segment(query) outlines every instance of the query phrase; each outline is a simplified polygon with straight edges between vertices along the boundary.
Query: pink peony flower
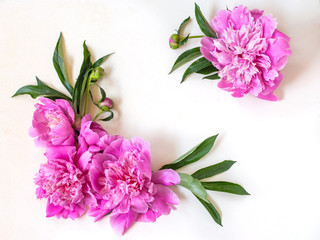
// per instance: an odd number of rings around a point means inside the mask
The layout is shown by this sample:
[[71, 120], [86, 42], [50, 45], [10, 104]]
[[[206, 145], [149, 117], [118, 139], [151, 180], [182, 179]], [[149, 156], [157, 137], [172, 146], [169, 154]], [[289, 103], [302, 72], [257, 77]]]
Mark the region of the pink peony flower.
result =
[[57, 147], [51, 147], [47, 148], [46, 156], [48, 160], [47, 164], [42, 164], [34, 180], [35, 184], [39, 186], [36, 191], [37, 198], [48, 198], [47, 207], [47, 217], [51, 217], [55, 215], [59, 218], [61, 217], [75, 219], [84, 214], [87, 205], [94, 206], [96, 205], [96, 199], [92, 194], [88, 185], [85, 180], [85, 176], [75, 165], [73, 161], [76, 149], [74, 146], [59, 146]]
[[108, 135], [102, 126], [98, 123], [91, 120], [91, 116], [88, 114], [82, 118], [80, 132], [78, 139], [78, 146], [79, 144], [78, 150], [76, 156], [77, 161], [77, 165], [82, 171], [86, 172], [89, 168], [92, 161], [93, 156], [98, 153], [102, 153], [110, 143], [122, 137], [117, 135], [116, 136]]
[[161, 170], [152, 173], [151, 169], [149, 144], [142, 139], [138, 138], [133, 138], [130, 140], [119, 138], [108, 145], [103, 153], [97, 154], [93, 157], [92, 164], [89, 171], [89, 176], [94, 194], [98, 200], [98, 206], [90, 208], [89, 215], [94, 216], [96, 221], [112, 211], [110, 219], [112, 227], [116, 233], [123, 235], [132, 224], [136, 221], [153, 222], [160, 216], [164, 214], [169, 214], [174, 205], [179, 204], [179, 198], [166, 186], [178, 184], [180, 181], [179, 175], [173, 170]]
[[37, 99], [41, 102], [35, 105], [36, 109], [33, 116], [32, 126], [29, 132], [32, 137], [35, 137], [35, 141], [36, 145], [45, 147], [56, 146], [70, 146], [74, 145], [75, 141], [74, 136], [75, 136], [75, 132], [72, 126], [75, 116], [74, 112], [68, 101], [62, 99], [58, 99], [55, 101], [42, 97]]
[[279, 100], [273, 93], [280, 83], [283, 77], [280, 71], [285, 65], [291, 53], [289, 46], [289, 37], [277, 30], [277, 20], [270, 14], [263, 17], [263, 11], [257, 10], [249, 11], [247, 7], [240, 6], [230, 10], [222, 10], [218, 12], [217, 16], [212, 19], [210, 23], [211, 26], [217, 34], [218, 38], [203, 37], [201, 41], [201, 52], [219, 71], [219, 76], [221, 80], [218, 84], [219, 87], [227, 91], [232, 92], [232, 96], [237, 97], [241, 97], [246, 94], [250, 94], [262, 99], [273, 101]]

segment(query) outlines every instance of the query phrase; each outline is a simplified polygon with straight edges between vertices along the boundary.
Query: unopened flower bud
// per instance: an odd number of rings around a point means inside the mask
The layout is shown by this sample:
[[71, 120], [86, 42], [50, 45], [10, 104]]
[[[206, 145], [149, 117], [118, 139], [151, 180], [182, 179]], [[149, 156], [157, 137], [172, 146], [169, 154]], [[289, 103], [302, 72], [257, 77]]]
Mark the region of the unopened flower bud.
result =
[[180, 38], [178, 34], [172, 34], [169, 39], [169, 44], [170, 48], [175, 49], [179, 48], [179, 44]]
[[104, 111], [109, 111], [107, 110], [112, 109], [113, 105], [113, 101], [109, 98], [105, 98], [105, 100], [100, 103], [100, 108]]
[[98, 67], [94, 69], [91, 74], [91, 78], [92, 80], [96, 80], [100, 79], [102, 74], [103, 74], [104, 70], [100, 67]]

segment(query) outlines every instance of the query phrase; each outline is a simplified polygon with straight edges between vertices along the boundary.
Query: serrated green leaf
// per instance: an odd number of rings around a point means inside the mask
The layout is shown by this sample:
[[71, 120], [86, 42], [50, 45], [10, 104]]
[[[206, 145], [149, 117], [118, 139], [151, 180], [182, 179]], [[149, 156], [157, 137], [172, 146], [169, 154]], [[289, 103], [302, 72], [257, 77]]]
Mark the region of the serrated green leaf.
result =
[[213, 146], [218, 134], [217, 134], [206, 139], [198, 145], [190, 150], [186, 153], [170, 164], [165, 165], [160, 169], [171, 169], [175, 170], [180, 168], [186, 165], [190, 164], [199, 160], [203, 157], [210, 151]]
[[190, 33], [184, 38], [184, 39], [179, 42], [179, 45], [183, 45], [187, 43], [188, 39], [189, 39]]
[[225, 192], [240, 195], [250, 195], [241, 185], [229, 182], [221, 181], [216, 181], [214, 182], [201, 182], [201, 183], [205, 189], [215, 191]]
[[220, 78], [218, 74], [219, 73], [214, 73], [216, 74], [209, 75], [202, 78], [204, 81], [204, 79], [213, 80], [219, 80]]
[[190, 15], [188, 18], [184, 19], [182, 23], [181, 23], [177, 32], [178, 35], [180, 35], [180, 34], [182, 30], [182, 29], [186, 23], [190, 20]]
[[215, 208], [211, 202], [208, 202], [204, 201], [200, 198], [196, 196], [197, 198], [200, 202], [206, 209], [209, 213], [215, 222], [221, 226], [222, 226], [221, 220], [221, 216], [220, 215], [216, 208]]
[[87, 80], [89, 72], [92, 66], [91, 58], [91, 54], [88, 49], [84, 40], [83, 47], [83, 56], [84, 56], [79, 75], [76, 82], [73, 94], [73, 103], [75, 104], [77, 113], [80, 113], [80, 108], [81, 100], [85, 90], [87, 84]]
[[20, 95], [28, 94], [29, 95], [34, 99], [40, 96], [43, 96], [48, 98], [55, 99], [59, 98], [69, 100], [67, 101], [71, 101], [71, 99], [69, 97], [62, 93], [50, 87], [36, 77], [37, 83], [39, 85], [27, 85], [20, 88], [12, 97], [14, 97]]
[[115, 53], [112, 53], [108, 54], [102, 57], [95, 62], [92, 66], [93, 69], [100, 66], [110, 55], [114, 54]]
[[62, 42], [61, 37], [62, 39], [62, 35], [61, 32], [55, 48], [53, 56], [53, 64], [56, 71], [58, 75], [60, 80], [63, 85], [72, 96], [73, 93], [73, 87], [70, 85], [66, 71], [66, 70], [63, 53]]
[[201, 56], [200, 47], [195, 47], [197, 48], [190, 49], [184, 52], [178, 57], [173, 66], [169, 74], [171, 73], [178, 68], [184, 64], [200, 56]]
[[196, 72], [209, 66], [213, 64], [204, 57], [201, 58], [195, 61], [188, 67], [184, 73], [184, 74], [180, 83], [184, 82], [187, 77], [191, 74]]
[[216, 72], [219, 70], [216, 68], [212, 65], [211, 65], [207, 67], [198, 71], [197, 72], [197, 73], [205, 75], [215, 72]]
[[114, 115], [112, 111], [110, 110], [108, 111], [106, 111], [110, 113], [110, 115], [108, 117], [100, 119], [98, 120], [105, 121], [111, 121], [109, 120], [113, 119]]
[[205, 189], [202, 185], [200, 181], [192, 177], [191, 175], [183, 173], [178, 173], [180, 177], [180, 181], [179, 185], [180, 185], [186, 188], [192, 192], [195, 195], [201, 199], [206, 202], [210, 202], [209, 201], [207, 198], [207, 193]]
[[195, 14], [197, 22], [201, 30], [206, 36], [214, 38], [217, 38], [216, 34], [209, 24], [208, 22], [203, 15], [201, 11], [199, 6], [195, 3]]
[[235, 162], [236, 161], [226, 160], [217, 164], [213, 165], [200, 169], [191, 175], [195, 178], [199, 180], [211, 177], [226, 171], [231, 168], [231, 167]]

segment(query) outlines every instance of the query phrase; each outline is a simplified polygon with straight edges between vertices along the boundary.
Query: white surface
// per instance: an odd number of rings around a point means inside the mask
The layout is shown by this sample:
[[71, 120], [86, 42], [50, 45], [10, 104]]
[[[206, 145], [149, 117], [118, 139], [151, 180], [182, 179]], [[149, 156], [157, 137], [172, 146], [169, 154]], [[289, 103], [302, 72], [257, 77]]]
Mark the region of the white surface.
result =
[[198, 40], [191, 40], [187, 46], [175, 51], [168, 49], [168, 38], [184, 18], [190, 15], [193, 21], [185, 29], [195, 35], [201, 33], [195, 22], [193, 1], [145, 0], [107, 1], [70, 1], [62, 0], [50, 1], [38, 0], [18, 1], [0, 0], [0, 69], [1, 75], [0, 114], [0, 207], [0, 239], [117, 239], [110, 226], [108, 216], [95, 224], [87, 215], [75, 221], [45, 217], [46, 200], [36, 200], [33, 178], [41, 163], [45, 162], [44, 150], [34, 146], [33, 141], [28, 135], [28, 129], [31, 123], [35, 101], [28, 96], [9, 98], [20, 86], [35, 83], [35, 75], [57, 89], [63, 89], [54, 70], [51, 60], [59, 32], [63, 31], [67, 62], [70, 76], [76, 79], [82, 60], [82, 43], [85, 39], [95, 59], [107, 53], [116, 52], [103, 66], [106, 70], [102, 85], [116, 102], [117, 117], [111, 122], [103, 125], [112, 134], [121, 134], [127, 137], [141, 136], [151, 142], [153, 170], [173, 160], [210, 135], [221, 133], [213, 150], [205, 159], [182, 170], [189, 173], [197, 169], [229, 158], [238, 162], [230, 170], [213, 179], [237, 182], [244, 186], [252, 195], [240, 196], [211, 192], [210, 196], [222, 214], [224, 228], [216, 225], [205, 210], [190, 193], [180, 188], [174, 188], [181, 199], [181, 204], [168, 216], [162, 216], [154, 223], [136, 223], [122, 239], [212, 239], [223, 240], [320, 239], [320, 196], [319, 192], [320, 174], [320, 70], [320, 9], [318, 0], [301, 1], [297, 0], [279, 1], [272, 0], [258, 1], [197, 1], [206, 17], [213, 17], [218, 9], [231, 8], [239, 4], [247, 5], [250, 9], [258, 8], [277, 17], [279, 29], [291, 37], [291, 47], [293, 54], [283, 72], [285, 77], [275, 94], [281, 98], [279, 102], [268, 102], [248, 96], [241, 99], [232, 98], [229, 93], [216, 88], [216, 81], [201, 81], [198, 76], [189, 77], [184, 84], [179, 84], [184, 68], [170, 75], [167, 74], [178, 55], [188, 48], [198, 45]]

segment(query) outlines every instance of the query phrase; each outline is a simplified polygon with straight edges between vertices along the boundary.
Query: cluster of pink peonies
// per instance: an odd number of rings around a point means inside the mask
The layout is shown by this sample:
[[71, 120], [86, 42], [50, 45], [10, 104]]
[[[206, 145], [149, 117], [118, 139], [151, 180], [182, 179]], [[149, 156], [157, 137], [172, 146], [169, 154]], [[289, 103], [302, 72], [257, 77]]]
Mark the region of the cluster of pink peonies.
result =
[[273, 93], [280, 83], [283, 77], [280, 71], [285, 65], [291, 53], [289, 46], [289, 37], [277, 29], [277, 21], [271, 14], [263, 16], [263, 11], [257, 10], [249, 11], [247, 7], [239, 6], [231, 10], [219, 10], [217, 16], [211, 20], [210, 24], [212, 28], [217, 34], [217, 38], [203, 37], [201, 41], [201, 53], [207, 59], [219, 70], [219, 76], [221, 79], [217, 86], [227, 91], [232, 92], [232, 96], [237, 97], [241, 97], [246, 94], [250, 94], [262, 99], [273, 101], [279, 100]]
[[110, 219], [111, 225], [117, 234], [123, 235], [135, 221], [154, 222], [160, 215], [169, 214], [174, 205], [179, 204], [179, 199], [167, 186], [180, 184], [180, 177], [174, 170], [166, 169], [152, 172], [151, 168], [149, 144], [140, 138], [125, 139], [121, 136], [109, 135], [98, 123], [91, 120], [91, 116], [87, 114], [82, 118], [80, 127], [76, 127], [74, 112], [68, 101], [61, 99], [55, 101], [41, 97], [35, 111], [30, 134], [34, 138], [37, 145], [46, 147], [47, 163], [41, 165], [40, 169], [35, 178], [35, 183], [38, 187], [36, 191], [37, 198], [48, 198], [47, 207], [47, 217], [54, 216], [75, 219], [84, 214], [89, 207], [89, 216], [95, 217], [95, 222], [105, 215], [111, 213]]

